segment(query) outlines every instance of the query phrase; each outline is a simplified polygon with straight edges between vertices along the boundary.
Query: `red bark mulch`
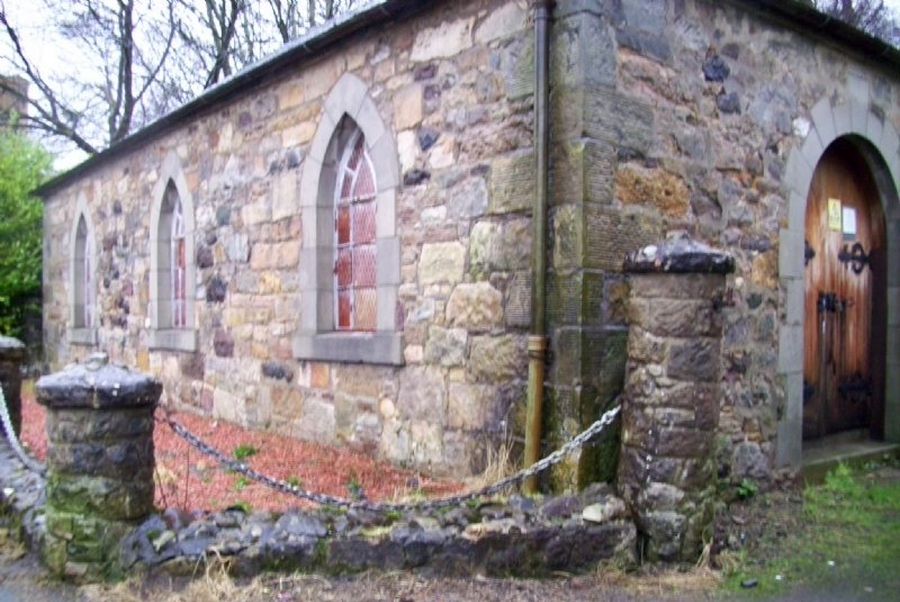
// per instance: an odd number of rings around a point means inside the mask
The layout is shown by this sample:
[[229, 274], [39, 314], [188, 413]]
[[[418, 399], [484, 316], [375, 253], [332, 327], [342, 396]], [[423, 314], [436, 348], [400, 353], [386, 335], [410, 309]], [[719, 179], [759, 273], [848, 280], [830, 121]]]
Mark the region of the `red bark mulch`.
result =
[[[280, 435], [250, 430], [233, 424], [178, 411], [171, 416], [190, 431], [226, 455], [232, 456], [238, 448], [257, 452], [242, 460], [261, 473], [292, 482], [307, 490], [348, 498], [360, 486], [368, 499], [374, 501], [397, 499], [420, 492], [429, 497], [440, 497], [460, 492], [464, 488], [458, 483], [433, 479], [419, 473], [399, 469], [360, 453], [303, 441]], [[212, 511], [247, 503], [252, 509], [282, 512], [292, 507], [309, 506], [307, 502], [276, 491], [219, 467], [216, 462], [190, 446], [165, 424], [157, 422], [154, 434], [156, 457], [156, 505], [161, 508]], [[22, 390], [22, 442], [38, 459], [45, 460], [47, 451], [45, 424], [46, 410], [34, 401], [33, 388], [28, 382]]]

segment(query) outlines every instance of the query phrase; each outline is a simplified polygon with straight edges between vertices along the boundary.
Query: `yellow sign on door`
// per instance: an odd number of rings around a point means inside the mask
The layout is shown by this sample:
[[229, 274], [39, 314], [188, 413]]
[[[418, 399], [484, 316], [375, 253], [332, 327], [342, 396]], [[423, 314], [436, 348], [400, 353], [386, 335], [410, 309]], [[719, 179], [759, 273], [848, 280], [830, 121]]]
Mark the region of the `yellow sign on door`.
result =
[[828, 198], [828, 226], [829, 230], [838, 232], [842, 231], [842, 204], [841, 200], [833, 198]]

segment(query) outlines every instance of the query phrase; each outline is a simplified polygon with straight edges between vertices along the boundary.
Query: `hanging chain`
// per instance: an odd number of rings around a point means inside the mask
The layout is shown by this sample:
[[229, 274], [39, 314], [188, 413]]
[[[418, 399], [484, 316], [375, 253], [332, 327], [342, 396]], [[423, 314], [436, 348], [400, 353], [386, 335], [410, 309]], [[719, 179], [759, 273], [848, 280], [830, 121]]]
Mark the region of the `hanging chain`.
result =
[[582, 447], [599, 434], [614, 421], [620, 410], [619, 405], [606, 412], [588, 428], [558, 449], [533, 465], [495, 483], [471, 492], [444, 498], [405, 503], [373, 502], [366, 500], [353, 500], [305, 490], [280, 479], [274, 478], [256, 471], [245, 464], [233, 459], [205, 442], [171, 417], [167, 410], [165, 417], [157, 420], [168, 425], [176, 434], [202, 453], [214, 459], [225, 468], [280, 492], [321, 505], [358, 509], [382, 513], [394, 511], [404, 512], [413, 510], [426, 511], [464, 504], [475, 499], [492, 496], [541, 473], [559, 463], [572, 452]]
[[15, 433], [9, 413], [4, 393], [0, 386], [0, 421], [2, 421], [2, 426], [11, 447], [19, 459], [27, 469], [42, 475], [46, 474], [46, 466], [36, 461], [27, 454], [22, 447]]

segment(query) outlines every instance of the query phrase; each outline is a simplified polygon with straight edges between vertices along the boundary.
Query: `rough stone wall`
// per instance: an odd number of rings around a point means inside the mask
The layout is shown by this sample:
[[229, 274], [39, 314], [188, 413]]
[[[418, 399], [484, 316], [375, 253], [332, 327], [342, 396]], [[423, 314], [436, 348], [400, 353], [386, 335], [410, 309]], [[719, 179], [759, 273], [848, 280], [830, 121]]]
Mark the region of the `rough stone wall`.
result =
[[[328, 443], [345, 443], [405, 464], [464, 475], [481, 469], [488, 446], [495, 445], [512, 425], [524, 399], [525, 331], [529, 320], [530, 174], [532, 107], [531, 37], [525, 0], [474, 0], [441, 4], [411, 20], [357, 34], [315, 60], [286, 71], [233, 100], [202, 113], [178, 129], [104, 164], [46, 200], [44, 261], [45, 342], [49, 361], [55, 368], [92, 351], [68, 341], [69, 252], [78, 194], [88, 199], [98, 252], [99, 347], [117, 361], [161, 378], [168, 401], [242, 423]], [[298, 192], [300, 174], [329, 90], [345, 72], [361, 78], [397, 145], [403, 183], [397, 195], [397, 229], [401, 244], [399, 300], [405, 367], [295, 361], [290, 344], [305, 307], [298, 293], [302, 228]], [[195, 297], [198, 349], [195, 354], [148, 349], [151, 195], [163, 159], [174, 150], [181, 162], [195, 208], [196, 280], [190, 290]]]
[[[768, 478], [773, 464], [776, 426], [785, 409], [785, 382], [777, 376], [779, 326], [785, 315], [788, 293], [779, 286], [779, 230], [787, 225], [786, 166], [788, 155], [810, 132], [812, 106], [825, 97], [837, 105], [859, 95], [873, 112], [900, 127], [900, 84], [887, 70], [807, 32], [798, 32], [748, 11], [746, 3], [695, 0], [559, 1], [556, 11], [554, 63], [553, 118], [555, 173], [567, 175], [553, 187], [553, 271], [564, 278], [549, 288], [576, 287], [558, 296], [581, 305], [556, 319], [554, 356], [558, 362], [578, 348], [564, 343], [565, 336], [582, 336], [581, 350], [597, 344], [605, 355], [575, 355], [566, 360], [575, 372], [555, 375], [557, 391], [579, 393], [551, 399], [552, 436], [564, 440], [580, 417], [582, 425], [596, 418], [587, 384], [596, 383], [600, 405], [620, 389], [624, 350], [607, 341], [621, 323], [623, 292], [619, 274], [623, 254], [662, 234], [682, 231], [735, 255], [737, 271], [729, 280], [734, 305], [725, 311], [723, 362], [724, 391], [720, 424], [722, 463], [737, 477]], [[581, 201], [563, 205], [568, 197]], [[556, 303], [558, 312], [569, 306]]]
[[[484, 443], [518, 422], [524, 393], [524, 335], [529, 319], [530, 201], [532, 194], [532, 43], [525, 0], [445, 2], [405, 22], [359, 34], [311, 63], [290, 70], [130, 154], [104, 165], [48, 200], [45, 220], [45, 340], [50, 361], [57, 366], [88, 351], [67, 341], [68, 251], [78, 192], [90, 200], [100, 253], [100, 346], [114, 358], [160, 376], [171, 399], [242, 423], [327, 442], [344, 442], [413, 465], [463, 473], [478, 469], [484, 459]], [[723, 394], [720, 426], [722, 459], [737, 477], [768, 478], [772, 466], [777, 425], [785, 410], [785, 380], [778, 376], [779, 330], [792, 292], [779, 284], [779, 231], [788, 223], [787, 157], [810, 133], [812, 107], [824, 97], [837, 104], [860, 97], [874, 114], [900, 127], [900, 84], [881, 67], [813, 35], [762, 18], [742, 2], [699, 0], [559, 0], [554, 10], [551, 73], [552, 128], [548, 295], [551, 364], [548, 370], [545, 448], [553, 448], [592, 422], [621, 390], [625, 363], [627, 283], [621, 273], [622, 255], [679, 230], [734, 254], [738, 270], [729, 280], [734, 305], [724, 313]], [[400, 309], [405, 367], [393, 368], [292, 360], [291, 339], [304, 309], [298, 290], [301, 241], [297, 181], [329, 89], [347, 71], [362, 78], [396, 141], [403, 174], [396, 212], [401, 249]], [[168, 152], [177, 152], [196, 202], [198, 353], [150, 352], [147, 345], [149, 193]], [[558, 488], [612, 476], [615, 460], [607, 441], [553, 474]]]

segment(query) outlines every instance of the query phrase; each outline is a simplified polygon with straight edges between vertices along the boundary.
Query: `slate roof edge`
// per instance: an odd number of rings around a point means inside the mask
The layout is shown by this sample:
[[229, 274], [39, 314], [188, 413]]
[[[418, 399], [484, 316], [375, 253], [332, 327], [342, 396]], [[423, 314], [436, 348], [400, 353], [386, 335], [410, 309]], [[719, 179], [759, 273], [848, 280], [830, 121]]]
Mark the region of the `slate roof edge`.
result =
[[[33, 192], [37, 195], [45, 198], [73, 181], [79, 176], [123, 153], [130, 151], [186, 122], [199, 112], [240, 94], [286, 66], [300, 60], [312, 58], [361, 29], [391, 20], [402, 20], [430, 6], [441, 4], [447, 0], [373, 0], [358, 9], [341, 15], [282, 47], [279, 51], [246, 67], [230, 78], [208, 89], [192, 100], [74, 167], [50, 179]], [[796, 0], [729, 0], [748, 11], [786, 22], [802, 33], [812, 32], [837, 43], [851, 53], [900, 71], [900, 50], [845, 23]]]
[[247, 66], [229, 78], [205, 90], [198, 96], [72, 168], [54, 177], [35, 189], [34, 194], [44, 199], [69, 184], [83, 174], [126, 152], [139, 148], [147, 142], [191, 120], [197, 113], [241, 94], [287, 66], [316, 57], [332, 46], [344, 40], [357, 31], [392, 20], [402, 20], [430, 6], [440, 4], [445, 0], [373, 0], [352, 11], [340, 15], [285, 45], [273, 54]]
[[821, 38], [832, 42], [852, 55], [878, 63], [883, 68], [894, 68], [894, 73], [900, 73], [900, 49], [836, 18], [823, 13], [799, 0], [729, 0], [734, 4], [740, 5], [744, 10], [787, 23], [802, 34], [817, 34]]

